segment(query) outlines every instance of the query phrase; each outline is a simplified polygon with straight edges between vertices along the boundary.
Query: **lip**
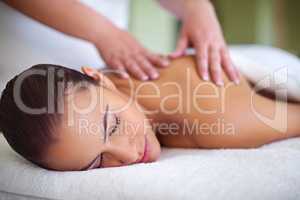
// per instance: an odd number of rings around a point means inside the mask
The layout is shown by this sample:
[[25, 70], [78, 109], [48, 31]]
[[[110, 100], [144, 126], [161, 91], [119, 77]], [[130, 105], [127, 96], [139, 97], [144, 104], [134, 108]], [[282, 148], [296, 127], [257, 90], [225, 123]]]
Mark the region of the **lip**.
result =
[[148, 161], [149, 159], [149, 154], [150, 150], [149, 152], [150, 149], [148, 144], [147, 137], [145, 137], [145, 141], [144, 150], [143, 156], [139, 159], [137, 163], [144, 163]]

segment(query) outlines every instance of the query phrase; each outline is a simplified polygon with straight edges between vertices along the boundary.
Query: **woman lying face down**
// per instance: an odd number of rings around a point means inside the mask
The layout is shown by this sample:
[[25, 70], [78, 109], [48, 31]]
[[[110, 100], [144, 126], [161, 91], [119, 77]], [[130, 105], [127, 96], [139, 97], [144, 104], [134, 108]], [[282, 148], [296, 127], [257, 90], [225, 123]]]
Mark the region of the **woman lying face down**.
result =
[[[300, 128], [298, 124], [300, 117], [300, 104], [291, 104], [263, 97], [253, 91], [246, 80], [242, 76], [240, 85], [236, 85], [226, 80], [223, 87], [218, 87], [211, 83], [200, 80], [195, 71], [196, 65], [193, 57], [184, 57], [173, 61], [170, 68], [162, 69], [160, 79], [146, 82], [142, 82], [135, 80], [124, 80], [111, 73], [101, 73], [91, 68], [86, 67], [82, 68], [83, 73], [59, 66], [46, 64], [34, 66], [15, 77], [8, 83], [2, 94], [0, 106], [0, 114], [1, 130], [11, 147], [23, 157], [44, 168], [63, 171], [84, 170], [106, 167], [112, 167], [157, 161], [160, 154], [160, 145], [181, 148], [251, 148], [282, 139], [299, 136]], [[281, 118], [283, 111], [275, 112], [277, 106], [281, 107], [286, 106], [287, 115]], [[263, 120], [261, 116], [265, 116], [267, 120]]]

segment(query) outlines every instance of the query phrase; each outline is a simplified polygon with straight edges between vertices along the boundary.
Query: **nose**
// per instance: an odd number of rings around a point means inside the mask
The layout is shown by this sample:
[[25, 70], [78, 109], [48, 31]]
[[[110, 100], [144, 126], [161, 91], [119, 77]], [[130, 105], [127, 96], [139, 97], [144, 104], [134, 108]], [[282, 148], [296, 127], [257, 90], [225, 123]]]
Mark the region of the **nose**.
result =
[[105, 166], [117, 166], [128, 165], [133, 163], [137, 161], [141, 156], [138, 151], [138, 150], [134, 144], [129, 143], [126, 145], [117, 144], [115, 145], [110, 145], [107, 149], [107, 151], [103, 152], [104, 160], [105, 160], [104, 165]]

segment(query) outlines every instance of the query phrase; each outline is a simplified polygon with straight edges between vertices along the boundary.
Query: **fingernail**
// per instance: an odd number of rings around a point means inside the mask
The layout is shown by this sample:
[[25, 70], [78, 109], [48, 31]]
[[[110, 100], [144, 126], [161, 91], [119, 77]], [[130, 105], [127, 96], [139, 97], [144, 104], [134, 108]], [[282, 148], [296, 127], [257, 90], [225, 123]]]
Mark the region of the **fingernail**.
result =
[[129, 77], [129, 76], [126, 72], [122, 72], [124, 73], [121, 73], [122, 78], [128, 79]]
[[209, 81], [209, 78], [207, 73], [206, 73], [204, 74], [203, 75], [203, 80], [205, 81]]
[[144, 74], [141, 78], [141, 80], [145, 81], [149, 79], [149, 77], [145, 75]]
[[241, 82], [239, 81], [241, 80], [237, 79], [233, 81], [235, 82], [234, 83], [237, 85]]
[[159, 75], [156, 71], [155, 73], [151, 74], [151, 79], [156, 79], [160, 76]]
[[222, 86], [224, 85], [224, 82], [221, 80], [217, 80], [216, 83], [217, 85]]
[[165, 65], [165, 67], [169, 65], [171, 63], [167, 60], [164, 60], [162, 63], [164, 67]]

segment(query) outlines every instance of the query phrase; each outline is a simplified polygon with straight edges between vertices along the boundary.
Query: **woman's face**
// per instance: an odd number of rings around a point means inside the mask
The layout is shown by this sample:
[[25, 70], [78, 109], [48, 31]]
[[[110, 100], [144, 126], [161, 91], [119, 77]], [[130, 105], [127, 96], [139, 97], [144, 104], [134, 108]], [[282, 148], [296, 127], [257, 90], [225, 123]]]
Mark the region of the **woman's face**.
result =
[[112, 87], [108, 86], [93, 86], [91, 90], [86, 89], [71, 92], [68, 96], [65, 105], [65, 112], [60, 130], [57, 137], [57, 141], [50, 145], [46, 157], [46, 162], [49, 168], [62, 171], [81, 170], [86, 170], [104, 167], [113, 167], [127, 165], [144, 162], [151, 162], [158, 159], [160, 152], [160, 145], [147, 119], [136, 103], [128, 98]]

